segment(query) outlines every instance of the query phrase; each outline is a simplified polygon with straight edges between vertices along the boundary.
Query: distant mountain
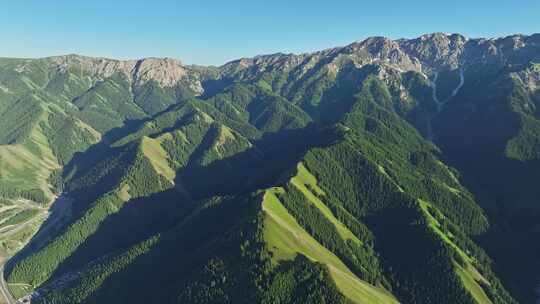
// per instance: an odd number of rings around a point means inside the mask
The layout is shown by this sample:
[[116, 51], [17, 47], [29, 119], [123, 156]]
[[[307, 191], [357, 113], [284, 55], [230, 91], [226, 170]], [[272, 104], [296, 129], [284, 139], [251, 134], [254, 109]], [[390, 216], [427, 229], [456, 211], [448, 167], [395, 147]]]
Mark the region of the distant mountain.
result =
[[468, 39], [460, 35], [436, 33], [409, 40], [374, 37], [345, 46], [307, 54], [278, 54], [239, 59], [219, 67], [190, 66], [173, 59], [152, 58], [128, 61], [70, 55], [38, 59], [0, 59], [0, 248], [4, 257], [14, 255], [5, 266], [7, 285], [14, 297], [47, 303], [534, 303], [539, 265], [540, 207], [537, 183], [540, 173], [540, 34], [492, 39]]

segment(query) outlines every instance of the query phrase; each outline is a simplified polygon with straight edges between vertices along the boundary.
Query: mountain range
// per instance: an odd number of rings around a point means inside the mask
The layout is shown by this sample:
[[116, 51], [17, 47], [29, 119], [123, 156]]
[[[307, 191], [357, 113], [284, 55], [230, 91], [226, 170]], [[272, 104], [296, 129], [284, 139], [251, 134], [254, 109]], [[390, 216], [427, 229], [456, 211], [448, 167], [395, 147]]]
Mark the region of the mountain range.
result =
[[342, 47], [304, 54], [274, 54], [236, 60], [219, 67], [185, 65], [175, 59], [150, 58], [126, 61], [71, 55], [34, 59], [0, 58], [0, 253], [5, 259], [2, 292], [35, 303], [536, 303], [540, 271], [540, 187], [540, 34], [489, 39], [470, 39], [458, 34], [434, 33], [411, 39], [371, 38]]

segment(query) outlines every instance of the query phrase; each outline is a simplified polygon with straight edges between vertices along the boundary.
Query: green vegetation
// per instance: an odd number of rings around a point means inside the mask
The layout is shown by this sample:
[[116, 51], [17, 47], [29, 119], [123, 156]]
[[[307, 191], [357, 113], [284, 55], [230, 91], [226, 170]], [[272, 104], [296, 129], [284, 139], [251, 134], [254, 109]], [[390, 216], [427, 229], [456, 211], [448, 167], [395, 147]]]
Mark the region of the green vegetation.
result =
[[12, 209], [5, 210], [0, 213], [0, 221], [3, 221], [14, 215], [19, 210], [16, 208], [10, 208]]
[[[171, 83], [178, 71], [161, 71], [167, 64], [138, 61], [131, 63], [71, 56], [38, 60], [0, 59], [0, 251], [6, 255], [14, 253], [29, 240], [51, 206], [42, 232], [4, 266], [10, 290], [18, 297], [37, 291], [36, 303], [474, 303], [508, 304], [531, 301], [532, 283], [539, 270], [535, 265], [538, 215], [537, 209], [540, 146], [539, 91], [533, 91], [527, 74], [539, 72], [533, 63], [517, 61], [507, 67], [488, 56], [484, 64], [466, 61], [457, 69], [449, 69], [442, 54], [436, 62], [424, 55], [437, 50], [376, 38], [367, 42], [303, 56], [277, 54], [233, 62], [219, 68], [183, 66], [178, 81]], [[68, 210], [58, 210], [48, 204], [58, 196], [70, 198]], [[430, 75], [437, 73], [436, 89], [417, 66]], [[406, 43], [427, 43], [430, 38]], [[435, 34], [438, 43], [447, 38]], [[447, 102], [440, 108], [435, 99]], [[462, 73], [465, 80], [458, 93]], [[396, 44], [403, 49], [393, 52]]]
[[30, 256], [16, 265], [11, 273], [9, 280], [10, 283], [27, 283], [35, 287], [49, 279], [56, 267], [67, 257], [91, 234], [96, 230], [99, 224], [107, 214], [116, 211], [121, 201], [115, 194], [110, 193], [105, 196], [95, 204], [91, 211], [78, 221], [72, 224], [66, 229], [66, 233], [54, 240], [39, 252]]
[[293, 215], [307, 231], [315, 237], [322, 244], [334, 252], [350, 266], [353, 272], [357, 274], [360, 278], [375, 285], [381, 284], [383, 280], [378, 261], [374, 255], [373, 248], [368, 245], [364, 246], [351, 240], [343, 239], [339, 234], [336, 227], [321, 213], [320, 209], [311, 207], [305, 197], [294, 187], [289, 186], [286, 193], [277, 196], [282, 200]]
[[11, 203], [13, 202], [9, 199], [4, 198], [0, 198], [0, 206], [5, 206], [13, 204]]
[[319, 197], [324, 197], [324, 191], [318, 187], [316, 178], [308, 171], [302, 163], [299, 163], [297, 167], [297, 174], [291, 180], [291, 184], [295, 186], [307, 198], [309, 202], [313, 203], [326, 218], [336, 227], [336, 231], [340, 234], [341, 238], [346, 241], [349, 240], [353, 241], [358, 244], [362, 243], [347, 227], [336, 218], [332, 212]]
[[78, 117], [84, 122], [97, 130], [102, 134], [114, 128], [123, 126], [125, 120], [132, 119], [139, 119], [143, 118], [147, 115], [138, 105], [133, 102], [133, 96], [127, 79], [122, 74], [115, 74], [92, 87], [87, 91], [75, 99], [74, 103], [79, 109]]
[[476, 278], [470, 273], [474, 271], [467, 269], [468, 270], [463, 269], [460, 265], [456, 265], [457, 272], [464, 284], [466, 289], [470, 292], [478, 303], [492, 303], [482, 288], [478, 283]]
[[[58, 164], [48, 144], [46, 136], [37, 121], [32, 126], [27, 135], [19, 138], [17, 143], [6, 145], [0, 145], [0, 196], [11, 198], [17, 198], [21, 197], [41, 203], [45, 203], [49, 202], [51, 194], [47, 184], [47, 180], [50, 170], [57, 168]], [[40, 111], [39, 120], [45, 120], [47, 115]]]
[[16, 188], [13, 188], [5, 186], [0, 186], [0, 195], [4, 198], [21, 198], [30, 200], [39, 203], [44, 204], [49, 202], [43, 191], [39, 189], [25, 190], [20, 190]]
[[32, 218], [37, 214], [39, 213], [39, 210], [35, 209], [27, 209], [15, 214], [5, 221], [0, 224], [4, 226], [14, 225], [25, 222]]
[[42, 128], [52, 150], [60, 165], [67, 164], [72, 158], [75, 153], [83, 151], [100, 140], [100, 134], [91, 127], [87, 125], [75, 118], [62, 113], [51, 112], [48, 116], [47, 123], [43, 122]]
[[232, 118], [238, 118], [248, 120], [250, 124], [256, 127], [263, 132], [274, 132], [286, 129], [292, 129], [304, 127], [311, 121], [310, 117], [301, 109], [282, 97], [273, 93], [267, 88], [253, 85], [235, 84], [208, 101], [223, 113]]
[[2, 119], [0, 125], [0, 144], [4, 145], [11, 144], [21, 143], [30, 136], [32, 130], [38, 122], [40, 117], [43, 113], [43, 109], [37, 96], [29, 95], [31, 96], [24, 97], [11, 104], [7, 105], [1, 115]]
[[283, 189], [278, 188], [266, 192], [263, 207], [267, 215], [265, 222], [265, 238], [273, 259], [274, 263], [285, 260], [291, 260], [299, 253], [305, 255], [309, 258], [324, 264], [328, 265], [332, 277], [337, 285], [338, 289], [348, 298], [353, 301], [357, 299], [366, 299], [371, 303], [391, 303], [396, 301], [383, 289], [370, 285], [358, 279], [340, 259], [328, 249], [323, 246], [314, 239], [309, 233], [305, 231], [281, 203], [276, 194], [282, 193]]
[[[0, 235], [0, 253], [4, 256], [10, 256], [16, 253], [23, 248], [38, 229], [41, 223], [39, 220], [34, 220], [35, 217], [39, 217], [41, 215], [37, 214], [33, 218], [27, 221], [21, 222], [20, 224], [11, 226], [5, 229], [3, 228], [6, 227], [3, 223], [1, 224], [2, 228], [2, 232]], [[16, 212], [10, 212], [8, 216], [11, 216], [18, 211], [15, 209], [11, 209]]]

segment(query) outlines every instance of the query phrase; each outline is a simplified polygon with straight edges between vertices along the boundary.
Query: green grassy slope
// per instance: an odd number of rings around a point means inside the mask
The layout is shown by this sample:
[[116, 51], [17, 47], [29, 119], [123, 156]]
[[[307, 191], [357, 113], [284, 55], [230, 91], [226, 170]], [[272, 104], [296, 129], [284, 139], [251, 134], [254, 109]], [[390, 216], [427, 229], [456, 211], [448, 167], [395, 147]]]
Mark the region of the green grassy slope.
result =
[[291, 260], [300, 253], [315, 261], [322, 263], [328, 267], [332, 278], [341, 292], [354, 303], [397, 303], [397, 300], [392, 297], [387, 291], [369, 284], [357, 278], [343, 263], [338, 257], [319, 243], [304, 230], [282, 205], [274, 193], [279, 192], [284, 190], [280, 188], [266, 190], [264, 197], [263, 208], [265, 212], [265, 238], [274, 263], [278, 263], [282, 261]]
[[481, 285], [489, 286], [490, 284], [478, 271], [474, 266], [475, 258], [468, 253], [464, 252], [462, 248], [461, 248], [453, 242], [454, 236], [449, 232], [443, 231], [447, 228], [441, 226], [441, 223], [429, 212], [435, 212], [440, 217], [441, 215], [427, 202], [420, 200], [419, 203], [426, 217], [430, 228], [447, 244], [453, 248], [459, 257], [458, 258], [461, 264], [455, 263], [454, 267], [465, 287], [473, 296], [478, 303], [493, 303], [486, 294]]
[[338, 232], [344, 240], [351, 240], [359, 244], [362, 243], [347, 227], [336, 218], [332, 212], [319, 197], [324, 196], [324, 192], [317, 184], [317, 180], [305, 167], [301, 162], [297, 166], [297, 174], [291, 179], [291, 183], [300, 190], [305, 197], [318, 208], [323, 215], [333, 224], [335, 225]]

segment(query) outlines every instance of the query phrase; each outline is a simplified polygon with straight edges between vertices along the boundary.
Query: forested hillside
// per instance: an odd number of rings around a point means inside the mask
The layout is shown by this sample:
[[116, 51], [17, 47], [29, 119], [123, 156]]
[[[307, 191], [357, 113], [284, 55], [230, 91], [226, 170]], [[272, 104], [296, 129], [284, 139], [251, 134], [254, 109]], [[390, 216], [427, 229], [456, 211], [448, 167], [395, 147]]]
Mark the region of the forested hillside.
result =
[[[533, 303], [539, 269], [537, 244], [539, 208], [536, 181], [539, 176], [540, 120], [537, 109], [540, 105], [540, 35], [514, 36], [497, 39], [468, 39], [459, 35], [432, 34], [405, 41], [375, 37], [343, 47], [307, 54], [279, 54], [240, 59], [219, 67], [187, 66], [176, 60], [152, 58], [128, 62], [72, 55], [39, 59], [0, 59], [0, 241], [4, 256], [16, 253], [6, 264], [4, 276], [12, 295], [39, 303], [516, 303]], [[26, 221], [41, 223], [22, 237], [6, 235], [2, 240], [2, 227]]]

